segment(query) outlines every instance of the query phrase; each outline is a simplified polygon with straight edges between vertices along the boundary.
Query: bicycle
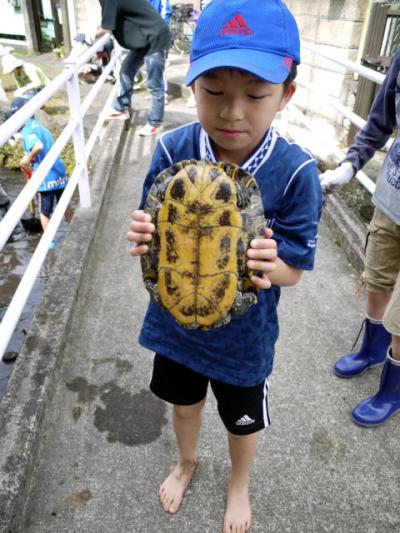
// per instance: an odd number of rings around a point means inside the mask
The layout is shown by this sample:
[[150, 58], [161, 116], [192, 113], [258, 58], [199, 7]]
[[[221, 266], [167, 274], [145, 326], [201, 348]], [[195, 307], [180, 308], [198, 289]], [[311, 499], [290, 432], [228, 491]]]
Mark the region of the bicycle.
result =
[[196, 23], [199, 13], [194, 8], [193, 4], [176, 4], [171, 8], [173, 9], [170, 21], [170, 28], [172, 36], [172, 46], [178, 54], [188, 54], [190, 50], [191, 44]]

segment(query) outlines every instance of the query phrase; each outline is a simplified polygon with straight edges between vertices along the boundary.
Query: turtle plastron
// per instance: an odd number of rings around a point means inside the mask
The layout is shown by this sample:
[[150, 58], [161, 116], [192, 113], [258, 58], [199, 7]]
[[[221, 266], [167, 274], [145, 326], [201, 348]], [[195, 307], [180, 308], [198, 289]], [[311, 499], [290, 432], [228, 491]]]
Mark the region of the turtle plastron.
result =
[[251, 273], [246, 267], [246, 254], [250, 241], [255, 238], [264, 236], [264, 217], [262, 203], [256, 180], [236, 165], [228, 163], [211, 164], [208, 160], [197, 161], [189, 160], [177, 164], [159, 174], [153, 184], [146, 201], [145, 209], [152, 217], [156, 230], [153, 240], [149, 244], [149, 252], [142, 257], [142, 268], [145, 285], [152, 299], [161, 305], [172, 314], [179, 324], [187, 328], [204, 330], [220, 326], [230, 322], [231, 314], [242, 314], [257, 301], [257, 289], [250, 280]]

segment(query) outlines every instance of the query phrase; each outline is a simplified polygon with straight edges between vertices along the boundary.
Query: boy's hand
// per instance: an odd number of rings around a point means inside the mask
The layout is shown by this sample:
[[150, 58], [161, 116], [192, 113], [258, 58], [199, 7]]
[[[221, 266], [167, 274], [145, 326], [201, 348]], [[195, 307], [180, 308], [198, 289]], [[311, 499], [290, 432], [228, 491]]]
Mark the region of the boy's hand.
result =
[[139, 256], [144, 254], [148, 251], [148, 247], [145, 243], [151, 241], [155, 228], [154, 224], [151, 221], [151, 216], [142, 210], [135, 210], [132, 214], [132, 220], [129, 227], [130, 228], [126, 236], [127, 240], [133, 243], [129, 253], [133, 256]]
[[24, 155], [20, 160], [20, 166], [24, 168], [29, 169], [31, 165], [31, 160], [29, 156], [28, 155]]
[[276, 241], [271, 238], [273, 233], [273, 231], [269, 228], [265, 228], [265, 239], [253, 239], [250, 244], [250, 247], [247, 251], [247, 255], [249, 259], [247, 263], [248, 268], [256, 271], [263, 272], [262, 277], [256, 276], [251, 276], [251, 280], [259, 289], [267, 289], [271, 287], [271, 282], [268, 275], [275, 270], [277, 257], [277, 246]]

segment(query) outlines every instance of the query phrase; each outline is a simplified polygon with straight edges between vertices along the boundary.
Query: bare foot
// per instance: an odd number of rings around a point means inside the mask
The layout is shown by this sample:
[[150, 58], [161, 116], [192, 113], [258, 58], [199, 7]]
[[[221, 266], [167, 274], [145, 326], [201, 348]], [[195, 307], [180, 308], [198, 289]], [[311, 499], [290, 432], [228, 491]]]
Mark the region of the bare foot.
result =
[[246, 533], [250, 530], [251, 520], [251, 511], [249, 498], [247, 490], [236, 490], [233, 488], [229, 488], [228, 495], [227, 504], [224, 518], [223, 533]]
[[160, 501], [165, 511], [173, 514], [177, 512], [181, 503], [186, 490], [191, 480], [197, 465], [197, 461], [187, 461], [183, 463], [179, 463], [171, 473], [164, 481], [159, 490]]

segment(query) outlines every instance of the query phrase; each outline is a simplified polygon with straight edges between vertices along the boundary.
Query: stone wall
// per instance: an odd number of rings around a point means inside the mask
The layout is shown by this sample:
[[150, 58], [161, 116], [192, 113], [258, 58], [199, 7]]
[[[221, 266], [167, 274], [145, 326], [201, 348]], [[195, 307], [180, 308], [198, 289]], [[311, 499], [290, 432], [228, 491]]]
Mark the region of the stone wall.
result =
[[[337, 57], [354, 61], [358, 61], [362, 52], [363, 43], [370, 6], [372, 2], [368, 0], [287, 0], [287, 4], [295, 16], [298, 23], [302, 41], [310, 43], [327, 52]], [[357, 85], [356, 78], [349, 70], [302, 48], [302, 63], [299, 68], [298, 83], [312, 83], [321, 91], [335, 100], [352, 109]], [[343, 125], [349, 122], [332, 108], [323, 103], [321, 97], [299, 86], [294, 103], [309, 114], [328, 118], [331, 123]]]
[[[100, 24], [101, 18], [101, 9], [99, 0], [74, 0], [76, 24], [77, 30], [82, 32], [94, 29]], [[170, 0], [172, 5], [179, 3], [192, 3], [196, 9], [199, 9], [200, 4], [200, 0]]]
[[78, 32], [87, 33], [93, 33], [96, 29], [101, 23], [101, 8], [99, 0], [74, 0], [75, 13], [76, 23], [76, 27]]

